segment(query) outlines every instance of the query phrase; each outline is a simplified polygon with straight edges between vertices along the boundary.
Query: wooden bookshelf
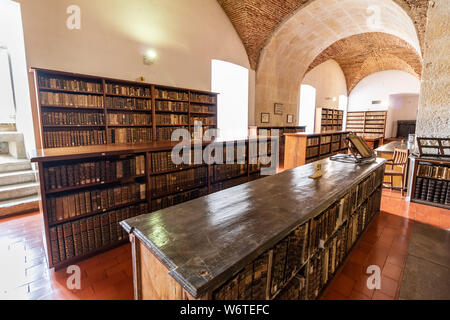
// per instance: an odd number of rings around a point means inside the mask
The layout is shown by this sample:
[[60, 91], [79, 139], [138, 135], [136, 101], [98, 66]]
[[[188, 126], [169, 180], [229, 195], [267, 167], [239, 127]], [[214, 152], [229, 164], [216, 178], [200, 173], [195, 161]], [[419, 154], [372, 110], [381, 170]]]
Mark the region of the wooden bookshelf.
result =
[[40, 145], [44, 148], [52, 148], [93, 145], [132, 143], [170, 140], [172, 132], [179, 128], [188, 129], [193, 136], [194, 121], [201, 121], [204, 125], [203, 129], [217, 128], [217, 94], [204, 91], [158, 85], [154, 84], [63, 72], [59, 71], [33, 68], [32, 71], [36, 93], [40, 133]]
[[347, 115], [346, 130], [355, 133], [359, 135], [368, 137], [373, 136], [381, 136], [384, 138], [385, 134], [387, 117], [387, 111], [357, 111], [355, 112], [348, 112]]
[[444, 159], [425, 157], [414, 158], [413, 178], [411, 194], [411, 201], [428, 205], [436, 206], [441, 208], [450, 209], [450, 160]]
[[[213, 141], [214, 146], [221, 145], [226, 159], [227, 149], [233, 149], [227, 153], [234, 154], [234, 164], [205, 163], [202, 156], [202, 163], [175, 165], [171, 159], [171, 150], [178, 142], [166, 141], [131, 144], [106, 145], [41, 149], [32, 157], [32, 161], [38, 163], [40, 184], [41, 210], [44, 223], [44, 233], [49, 267], [61, 268], [75, 262], [123, 243], [127, 240], [117, 222], [137, 215], [155, 211], [247, 182], [261, 178], [260, 169], [269, 165], [254, 160], [259, 154], [259, 147], [266, 148], [258, 143], [258, 139], [231, 141]], [[237, 148], [244, 151], [244, 158], [237, 159]], [[211, 143], [203, 142], [202, 149], [206, 148]], [[270, 151], [270, 140], [267, 145]]]
[[285, 154], [284, 159], [284, 165], [285, 169], [293, 168], [313, 162], [341, 153], [347, 153], [348, 149], [345, 140], [349, 132], [343, 131], [338, 132], [334, 132], [318, 134], [294, 133], [296, 134], [285, 134], [286, 138]]
[[[307, 178], [314, 170], [313, 164], [296, 168], [251, 184], [224, 191], [148, 215], [123, 221], [121, 225], [129, 232], [133, 250], [133, 264], [135, 299], [142, 300], [175, 299], [224, 300], [314, 300], [320, 298], [323, 291], [337, 273], [359, 237], [363, 235], [372, 220], [380, 210], [382, 184], [384, 173], [384, 160], [378, 159], [373, 163], [358, 168], [355, 164], [321, 160], [325, 172], [340, 172], [322, 180], [315, 180]], [[153, 231], [159, 226], [164, 226], [165, 241], [161, 245], [161, 234]], [[179, 236], [179, 224], [183, 225], [183, 236]], [[202, 262], [201, 266], [193, 260], [192, 255]], [[234, 208], [229, 212], [223, 212], [224, 208]]]
[[342, 131], [343, 127], [343, 123], [344, 111], [335, 109], [327, 108], [317, 108], [316, 111], [316, 125], [315, 132], [318, 133], [334, 132], [338, 131]]

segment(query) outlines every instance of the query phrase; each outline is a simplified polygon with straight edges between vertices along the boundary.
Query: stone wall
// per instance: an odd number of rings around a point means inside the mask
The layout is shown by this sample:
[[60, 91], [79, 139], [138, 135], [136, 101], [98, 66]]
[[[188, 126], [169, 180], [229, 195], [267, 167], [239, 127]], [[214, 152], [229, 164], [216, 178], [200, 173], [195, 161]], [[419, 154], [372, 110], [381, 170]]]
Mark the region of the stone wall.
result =
[[428, 13], [428, 21], [425, 35], [424, 64], [422, 78], [421, 95], [420, 95], [416, 134], [423, 137], [450, 137], [450, 1], [446, 0], [434, 0], [430, 5]]

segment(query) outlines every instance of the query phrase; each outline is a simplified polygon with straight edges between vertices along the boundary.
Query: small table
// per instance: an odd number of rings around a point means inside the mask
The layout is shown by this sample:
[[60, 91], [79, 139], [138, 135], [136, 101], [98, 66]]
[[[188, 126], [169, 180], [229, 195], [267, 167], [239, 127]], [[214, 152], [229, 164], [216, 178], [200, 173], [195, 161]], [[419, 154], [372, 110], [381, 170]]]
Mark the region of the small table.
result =
[[[386, 159], [392, 159], [393, 154], [395, 149], [409, 149], [408, 146], [407, 142], [399, 141], [394, 141], [375, 149], [378, 158], [379, 157]], [[393, 187], [396, 188], [401, 188], [401, 177], [399, 176], [397, 177], [393, 177]], [[408, 174], [405, 174], [404, 178], [403, 176], [404, 182], [404, 186], [407, 186]], [[397, 171], [401, 172], [401, 167], [397, 166], [394, 166], [394, 170]], [[408, 162], [407, 167], [405, 173], [409, 172], [409, 159]], [[386, 179], [385, 177], [385, 181], [386, 183]]]

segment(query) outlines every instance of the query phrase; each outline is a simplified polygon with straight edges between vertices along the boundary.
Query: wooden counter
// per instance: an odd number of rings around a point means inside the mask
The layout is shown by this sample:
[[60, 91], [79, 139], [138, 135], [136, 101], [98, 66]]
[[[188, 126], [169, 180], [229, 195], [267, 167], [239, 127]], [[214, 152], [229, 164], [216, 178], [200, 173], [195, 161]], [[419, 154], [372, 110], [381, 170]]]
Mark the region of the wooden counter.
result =
[[327, 158], [338, 153], [347, 153], [348, 151], [345, 143], [345, 139], [349, 132], [345, 131], [339, 131], [335, 132], [330, 132], [319, 134], [295, 133], [285, 134], [285, 144], [284, 167], [286, 169], [290, 169], [322, 159]]
[[[330, 279], [358, 237], [379, 209], [381, 198], [381, 186], [385, 161], [381, 159], [369, 164], [351, 164], [327, 160], [322, 160], [324, 175], [320, 180], [308, 179], [315, 169], [313, 163], [228, 189], [169, 208], [120, 222], [130, 236], [132, 244], [135, 294], [135, 299], [272, 299], [277, 296], [285, 297], [283, 289], [300, 279], [300, 273], [305, 278], [319, 276], [318, 268], [311, 267], [326, 252], [336, 254], [335, 264], [328, 266]], [[307, 295], [311, 299], [317, 298], [326, 283], [325, 279], [317, 288], [310, 288]], [[287, 246], [289, 242], [293, 249], [296, 243], [307, 244], [296, 251]], [[291, 254], [304, 256], [301, 260], [292, 260]], [[323, 239], [324, 250], [319, 249], [319, 239]], [[296, 232], [304, 233], [301, 243]], [[313, 284], [313, 280], [302, 283]]]

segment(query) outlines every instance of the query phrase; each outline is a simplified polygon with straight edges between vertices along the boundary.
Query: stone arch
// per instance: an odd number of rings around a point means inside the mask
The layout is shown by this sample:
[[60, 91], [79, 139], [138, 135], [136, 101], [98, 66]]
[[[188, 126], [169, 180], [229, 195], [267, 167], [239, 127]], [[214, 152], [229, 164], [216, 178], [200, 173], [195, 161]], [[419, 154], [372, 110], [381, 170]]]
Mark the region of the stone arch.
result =
[[[401, 7], [391, 0], [315, 0], [299, 10], [281, 25], [274, 33], [261, 53], [256, 79], [256, 112], [271, 112], [274, 103], [283, 103], [287, 113], [298, 114], [299, 88], [300, 84], [309, 66], [319, 54], [335, 42], [354, 35], [373, 32], [379, 32], [391, 35], [401, 39], [407, 43], [420, 55], [420, 46], [415, 26], [410, 17]], [[368, 20], [370, 13], [367, 9], [377, 10], [378, 15], [376, 21]]]

